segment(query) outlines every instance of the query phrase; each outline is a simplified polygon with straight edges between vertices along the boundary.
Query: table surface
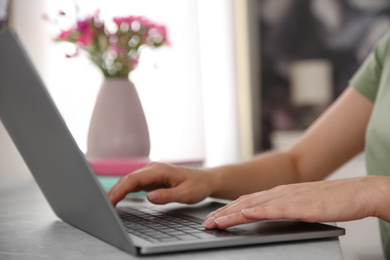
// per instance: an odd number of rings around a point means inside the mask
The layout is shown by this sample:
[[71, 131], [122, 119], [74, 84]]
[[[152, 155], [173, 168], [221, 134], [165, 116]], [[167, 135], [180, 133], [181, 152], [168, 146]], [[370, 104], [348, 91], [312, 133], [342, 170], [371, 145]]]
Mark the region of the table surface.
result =
[[[0, 259], [26, 259], [30, 260], [39, 259], [136, 259], [136, 256], [132, 256], [90, 235], [67, 224], [55, 216], [38, 187], [32, 179], [27, 181], [19, 182], [14, 180], [10, 181], [6, 179], [0, 182]], [[290, 259], [309, 259], [314, 260], [319, 259], [334, 260], [343, 259], [338, 238], [260, 245], [206, 250], [151, 256], [142, 256], [142, 259], [203, 259], [207, 258], [212, 259], [275, 259], [279, 260]]]

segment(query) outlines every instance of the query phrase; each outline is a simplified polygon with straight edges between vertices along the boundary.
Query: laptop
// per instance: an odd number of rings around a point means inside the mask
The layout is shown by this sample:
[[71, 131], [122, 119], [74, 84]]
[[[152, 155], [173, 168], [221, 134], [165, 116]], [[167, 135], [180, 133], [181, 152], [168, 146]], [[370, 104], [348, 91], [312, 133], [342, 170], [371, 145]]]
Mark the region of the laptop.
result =
[[201, 224], [206, 215], [222, 205], [209, 199], [192, 207], [176, 204], [157, 206], [124, 202], [120, 207], [114, 208], [107, 197], [85, 157], [77, 145], [14, 31], [7, 26], [5, 16], [0, 13], [0, 118], [55, 214], [65, 222], [98, 238], [130, 254], [153, 254], [234, 246], [337, 237], [344, 234], [345, 230], [336, 226], [319, 223], [310, 223], [288, 220], [263, 221], [256, 223], [242, 225], [224, 230], [205, 230]]

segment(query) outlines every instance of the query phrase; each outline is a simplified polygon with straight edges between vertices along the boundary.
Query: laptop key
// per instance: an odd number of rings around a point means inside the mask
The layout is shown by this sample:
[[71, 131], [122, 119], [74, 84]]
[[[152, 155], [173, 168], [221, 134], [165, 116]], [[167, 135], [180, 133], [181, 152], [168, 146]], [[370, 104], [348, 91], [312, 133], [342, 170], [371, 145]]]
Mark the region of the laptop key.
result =
[[155, 210], [147, 209], [142, 209], [138, 211], [134, 209], [124, 209], [127, 211], [122, 211], [118, 210], [126, 228], [127, 232], [153, 243], [163, 242], [165, 243], [177, 241], [187, 241], [211, 238], [218, 236], [230, 236], [238, 232], [231, 232], [224, 230], [207, 230], [201, 225], [202, 220], [197, 218], [180, 214], [170, 212], [170, 213], [159, 212]]

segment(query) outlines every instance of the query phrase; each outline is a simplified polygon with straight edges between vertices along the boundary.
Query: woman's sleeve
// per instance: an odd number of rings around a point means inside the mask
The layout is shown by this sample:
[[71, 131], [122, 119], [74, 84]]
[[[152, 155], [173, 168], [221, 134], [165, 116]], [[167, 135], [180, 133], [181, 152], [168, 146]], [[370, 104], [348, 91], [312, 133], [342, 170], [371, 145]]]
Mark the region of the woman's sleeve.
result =
[[356, 72], [351, 79], [349, 83], [352, 86], [369, 99], [375, 103], [375, 100], [380, 81], [381, 80], [383, 63], [385, 59], [386, 55], [389, 55], [388, 51], [390, 44], [390, 31], [378, 42], [373, 50], [366, 59], [361, 66]]

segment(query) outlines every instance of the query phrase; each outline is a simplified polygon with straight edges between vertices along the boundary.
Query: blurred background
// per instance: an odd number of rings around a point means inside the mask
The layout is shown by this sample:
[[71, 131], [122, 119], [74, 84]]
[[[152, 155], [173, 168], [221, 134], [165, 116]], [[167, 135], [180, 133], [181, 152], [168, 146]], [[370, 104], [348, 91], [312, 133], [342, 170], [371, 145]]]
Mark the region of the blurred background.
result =
[[366, 1], [358, 0], [304, 0], [288, 1], [278, 0], [274, 1], [258, 0], [258, 29], [260, 33], [261, 86], [261, 127], [263, 134], [260, 142], [256, 144], [256, 150], [272, 149], [275, 144], [272, 140], [272, 136], [276, 137], [280, 131], [299, 131], [308, 127], [318, 116], [348, 85], [349, 80], [368, 54], [376, 41], [386, 33], [390, 27], [390, 10], [389, 1], [385, 0]]
[[[283, 149], [297, 139], [301, 134], [348, 85], [348, 81], [370, 51], [376, 41], [390, 29], [390, 0], [197, 0], [94, 0], [56, 0], [12, 0], [11, 22], [81, 149], [85, 153], [88, 126], [93, 108], [103, 76], [87, 57], [82, 55], [76, 58], [64, 58], [74, 49], [65, 43], [56, 43], [51, 39], [58, 34], [58, 27], [47, 21], [47, 17], [55, 17], [61, 10], [71, 18], [87, 16], [99, 9], [102, 19], [109, 20], [116, 16], [142, 15], [166, 26], [171, 46], [153, 50], [145, 49], [141, 55], [139, 66], [130, 76], [138, 91], [149, 127], [151, 146], [150, 159], [155, 160], [202, 160], [205, 166], [214, 166], [246, 160], [258, 152], [274, 149]], [[347, 236], [340, 238], [344, 259], [383, 259], [376, 219], [368, 219], [339, 225], [347, 227]], [[30, 178], [27, 170], [2, 125], [0, 123], [0, 173], [12, 172], [24, 179]], [[339, 178], [365, 175], [364, 154], [359, 156], [333, 174], [330, 178]], [[66, 27], [66, 22], [60, 26]]]

